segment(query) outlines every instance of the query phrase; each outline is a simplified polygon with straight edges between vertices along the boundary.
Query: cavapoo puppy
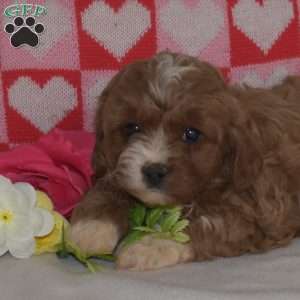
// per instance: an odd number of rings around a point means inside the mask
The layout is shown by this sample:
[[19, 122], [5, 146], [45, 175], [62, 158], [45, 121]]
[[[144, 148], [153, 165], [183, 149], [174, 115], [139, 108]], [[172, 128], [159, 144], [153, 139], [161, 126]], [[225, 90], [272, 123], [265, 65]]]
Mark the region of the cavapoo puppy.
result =
[[186, 244], [147, 237], [128, 247], [117, 250], [117, 264], [119, 268], [137, 270], [150, 270], [185, 262], [240, 255], [249, 252], [259, 252], [286, 245], [296, 236], [300, 228], [300, 79], [291, 76], [281, 84], [269, 90], [228, 86], [215, 68], [206, 63], [185, 55], [163, 52], [148, 60], [138, 61], [127, 66], [112, 79], [100, 97], [96, 120], [96, 143], [93, 156], [93, 165], [95, 172], [95, 185], [85, 196], [73, 213], [69, 236], [80, 248], [88, 253], [111, 252], [128, 230], [128, 212], [137, 199], [150, 206], [169, 204], [178, 204], [184, 207], [185, 217], [191, 221], [186, 231], [192, 239]]

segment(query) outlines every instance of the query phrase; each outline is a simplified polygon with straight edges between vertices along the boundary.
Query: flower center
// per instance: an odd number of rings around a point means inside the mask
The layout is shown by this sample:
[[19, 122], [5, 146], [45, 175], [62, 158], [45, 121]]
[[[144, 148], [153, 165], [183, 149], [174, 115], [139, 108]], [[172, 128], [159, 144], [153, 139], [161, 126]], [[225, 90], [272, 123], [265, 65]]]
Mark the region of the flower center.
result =
[[11, 211], [7, 210], [2, 210], [4, 211], [0, 211], [0, 221], [4, 222], [6, 224], [12, 223], [11, 222], [13, 218], [13, 215]]

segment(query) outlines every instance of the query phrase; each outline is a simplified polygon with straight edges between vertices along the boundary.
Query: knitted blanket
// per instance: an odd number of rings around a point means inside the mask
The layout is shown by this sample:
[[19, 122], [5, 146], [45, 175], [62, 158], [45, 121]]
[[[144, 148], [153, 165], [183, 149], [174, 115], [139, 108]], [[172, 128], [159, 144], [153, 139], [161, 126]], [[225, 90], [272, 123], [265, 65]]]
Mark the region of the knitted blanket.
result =
[[[0, 4], [1, 20], [0, 41], [1, 64], [0, 69], [0, 149], [6, 149], [18, 144], [31, 142], [56, 128], [65, 129], [83, 129], [93, 132], [93, 117], [95, 112], [96, 98], [113, 75], [123, 66], [137, 59], [146, 58], [164, 49], [182, 52], [199, 57], [220, 67], [227, 79], [232, 82], [244, 82], [254, 86], [270, 86], [278, 82], [286, 75], [299, 73], [300, 63], [299, 0], [96, 0], [31, 0], [26, 1], [2, 0]], [[22, 6], [23, 1], [29, 5]]]

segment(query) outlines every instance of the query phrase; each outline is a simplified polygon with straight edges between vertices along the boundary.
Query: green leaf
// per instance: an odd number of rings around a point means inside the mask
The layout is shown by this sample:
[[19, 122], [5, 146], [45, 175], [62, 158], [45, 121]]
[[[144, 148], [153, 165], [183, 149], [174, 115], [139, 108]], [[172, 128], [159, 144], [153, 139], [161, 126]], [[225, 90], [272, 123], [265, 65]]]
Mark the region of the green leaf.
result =
[[138, 227], [134, 227], [133, 230], [141, 231], [143, 232], [152, 233], [156, 232], [156, 230], [145, 226], [136, 226]]
[[100, 265], [94, 263], [89, 261], [90, 260], [86, 260], [84, 263], [91, 273], [95, 273], [101, 269]]
[[146, 213], [146, 207], [139, 203], [138, 203], [130, 210], [129, 214], [129, 218], [130, 226], [133, 227], [138, 226], [142, 226], [144, 222]]
[[166, 213], [171, 214], [173, 214], [179, 212], [181, 215], [182, 207], [178, 206], [174, 206], [176, 207], [168, 207], [165, 209]]
[[132, 231], [123, 239], [121, 243], [121, 247], [126, 247], [137, 241], [138, 241], [144, 237], [147, 233], [142, 231], [134, 231], [136, 230]]
[[69, 253], [74, 255], [77, 259], [81, 261], [85, 261], [87, 259], [87, 255], [81, 251], [81, 249], [77, 246], [69, 241], [65, 241], [65, 248]]
[[176, 211], [171, 214], [167, 215], [162, 221], [160, 225], [163, 232], [167, 232], [171, 230], [171, 229], [176, 223], [179, 220], [181, 213], [180, 211]]
[[58, 251], [57, 250], [56, 255], [60, 258], [65, 258], [69, 256], [69, 254], [66, 248], [65, 243], [65, 227], [63, 223], [62, 234], [61, 243], [60, 243]]
[[153, 228], [156, 223], [158, 222], [164, 211], [164, 209], [162, 208], [155, 208], [150, 210], [149, 214], [146, 215], [146, 224], [148, 227]]
[[[65, 258], [71, 255], [79, 262], [88, 268], [90, 272], [94, 273], [98, 271], [101, 267], [100, 265], [89, 261], [89, 256], [87, 256], [84, 252], [83, 253], [79, 247], [67, 240], [65, 240], [65, 233], [63, 229], [62, 238], [62, 242], [60, 248], [56, 253], [56, 255], [60, 258]], [[107, 259], [109, 258], [109, 255], [105, 254], [103, 255], [97, 255], [98, 258]]]
[[185, 219], [179, 221], [171, 228], [171, 232], [174, 233], [180, 232], [186, 228], [189, 224], [189, 221]]
[[110, 254], [99, 254], [101, 255], [94, 254], [96, 255], [92, 255], [87, 258], [91, 259], [89, 258], [94, 259], [98, 259], [108, 261], [115, 261], [115, 259], [116, 259], [114, 255]]
[[186, 234], [182, 232], [177, 232], [179, 233], [174, 234], [172, 239], [180, 243], [185, 243], [189, 241], [190, 241], [190, 237]]

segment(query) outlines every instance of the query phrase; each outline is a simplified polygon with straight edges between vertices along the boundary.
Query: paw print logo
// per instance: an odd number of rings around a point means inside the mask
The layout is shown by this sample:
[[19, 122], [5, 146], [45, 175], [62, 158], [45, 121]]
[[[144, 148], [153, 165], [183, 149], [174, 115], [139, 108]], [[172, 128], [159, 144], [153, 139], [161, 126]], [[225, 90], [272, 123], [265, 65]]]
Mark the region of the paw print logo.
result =
[[36, 23], [35, 19], [31, 16], [26, 18], [25, 23], [23, 17], [16, 17], [13, 22], [14, 23], [9, 23], [5, 25], [5, 31], [10, 34], [11, 34], [10, 38], [11, 44], [14, 47], [18, 47], [24, 44], [26, 44], [32, 47], [36, 47], [38, 45], [39, 41], [39, 34], [41, 34], [44, 30], [44, 25], [40, 23], [36, 24]]

